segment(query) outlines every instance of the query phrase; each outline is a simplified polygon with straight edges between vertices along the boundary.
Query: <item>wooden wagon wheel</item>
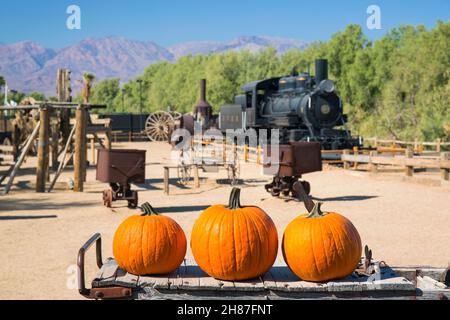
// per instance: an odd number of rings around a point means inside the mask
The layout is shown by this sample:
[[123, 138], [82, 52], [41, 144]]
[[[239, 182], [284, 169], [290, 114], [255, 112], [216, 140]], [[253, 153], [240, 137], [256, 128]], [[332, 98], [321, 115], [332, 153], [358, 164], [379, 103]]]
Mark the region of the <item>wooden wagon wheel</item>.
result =
[[174, 119], [170, 113], [166, 112], [157, 112], [152, 114], [147, 118], [145, 128], [145, 132], [151, 141], [168, 141], [170, 129], [173, 125]]
[[181, 120], [182, 116], [182, 113], [176, 111], [172, 111], [171, 114], [172, 117], [174, 121], [178, 121]]

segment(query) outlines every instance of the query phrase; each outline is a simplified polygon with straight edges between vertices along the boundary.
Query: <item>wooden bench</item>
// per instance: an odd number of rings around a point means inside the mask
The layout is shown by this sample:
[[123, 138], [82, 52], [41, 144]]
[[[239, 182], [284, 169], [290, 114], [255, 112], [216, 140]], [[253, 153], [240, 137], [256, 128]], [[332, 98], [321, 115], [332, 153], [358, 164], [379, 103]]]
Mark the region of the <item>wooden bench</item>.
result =
[[[180, 167], [178, 166], [164, 166], [164, 194], [169, 195], [170, 193], [169, 187], [170, 183], [170, 170], [173, 169], [180, 169]], [[200, 182], [198, 166], [194, 165], [190, 165], [191, 169], [192, 167], [194, 171], [194, 187], [196, 188], [200, 188]]]
[[[314, 283], [302, 281], [296, 277], [284, 263], [277, 263], [263, 276], [256, 279], [245, 281], [223, 281], [212, 278], [202, 271], [193, 260], [185, 260], [179, 268], [170, 274], [157, 276], [135, 276], [121, 269], [112, 257], [102, 263], [101, 234], [94, 234], [78, 252], [78, 282], [80, 294], [87, 298], [94, 299], [117, 299], [122, 298], [147, 300], [156, 299], [199, 299], [203, 300], [220, 299], [262, 299], [266, 300], [275, 299], [359, 299], [363, 298], [430, 299], [441, 299], [450, 297], [450, 290], [442, 283], [435, 280], [443, 273], [445, 269], [410, 267], [400, 268], [390, 267], [385, 265], [381, 267], [378, 273], [369, 277], [354, 273], [344, 279], [322, 283]], [[85, 253], [96, 244], [96, 259], [99, 270], [91, 283], [91, 289], [86, 289], [85, 278]]]
[[103, 292], [103, 295], [114, 288], [122, 288], [129, 289], [125, 295], [131, 298], [140, 300], [151, 299], [209, 299], [213, 297], [225, 299], [306, 299], [355, 298], [412, 297], [416, 295], [416, 285], [389, 268], [383, 268], [379, 278], [372, 281], [369, 277], [353, 275], [341, 280], [324, 283], [313, 283], [299, 280], [284, 263], [276, 265], [266, 274], [262, 277], [247, 281], [222, 281], [210, 277], [201, 270], [193, 260], [187, 260], [175, 271], [169, 275], [157, 276], [135, 276], [120, 269], [115, 260], [110, 258], [101, 268], [92, 283], [93, 292]]

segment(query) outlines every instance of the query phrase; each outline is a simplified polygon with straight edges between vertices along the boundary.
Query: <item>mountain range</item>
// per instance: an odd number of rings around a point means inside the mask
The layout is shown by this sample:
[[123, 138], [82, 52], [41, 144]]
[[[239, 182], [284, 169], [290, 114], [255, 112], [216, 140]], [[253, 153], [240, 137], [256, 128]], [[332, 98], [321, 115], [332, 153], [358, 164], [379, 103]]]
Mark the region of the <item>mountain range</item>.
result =
[[8, 82], [8, 88], [28, 93], [34, 91], [41, 92], [47, 95], [55, 95], [55, 83], [57, 68], [69, 68], [72, 72], [72, 85], [76, 92], [79, 87], [76, 80], [80, 80], [83, 73], [87, 71], [95, 74], [98, 80], [116, 77], [125, 82], [139, 75], [151, 64], [163, 61], [174, 62], [183, 56], [226, 52], [233, 50], [247, 50], [254, 52], [271, 47], [277, 50], [281, 54], [292, 48], [303, 49], [308, 46], [308, 42], [290, 39], [270, 37], [243, 36], [227, 42], [209, 41], [189, 42], [166, 48], [152, 42], [136, 41], [121, 37], [91, 38], [87, 39], [68, 47], [58, 50], [46, 48], [32, 41], [27, 41], [11, 44], [0, 44], [0, 73]]

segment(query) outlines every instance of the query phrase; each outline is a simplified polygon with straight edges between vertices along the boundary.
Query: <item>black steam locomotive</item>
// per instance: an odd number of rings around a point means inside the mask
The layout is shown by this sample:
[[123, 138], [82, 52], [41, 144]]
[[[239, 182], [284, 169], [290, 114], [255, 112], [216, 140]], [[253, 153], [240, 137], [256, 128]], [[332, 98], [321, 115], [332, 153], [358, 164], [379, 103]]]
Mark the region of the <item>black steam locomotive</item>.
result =
[[316, 72], [314, 77], [307, 73], [298, 73], [294, 70], [290, 76], [274, 78], [254, 82], [244, 85], [242, 89], [244, 93], [235, 97], [235, 104], [221, 106], [218, 127], [224, 132], [228, 129], [251, 129], [278, 129], [280, 133], [280, 144], [299, 141], [317, 141], [321, 143], [323, 149], [330, 150], [350, 149], [356, 146], [361, 146], [361, 139], [352, 138], [351, 132], [346, 129], [347, 117], [343, 113], [342, 101], [336, 92], [334, 82], [328, 79], [328, 60], [316, 60]]

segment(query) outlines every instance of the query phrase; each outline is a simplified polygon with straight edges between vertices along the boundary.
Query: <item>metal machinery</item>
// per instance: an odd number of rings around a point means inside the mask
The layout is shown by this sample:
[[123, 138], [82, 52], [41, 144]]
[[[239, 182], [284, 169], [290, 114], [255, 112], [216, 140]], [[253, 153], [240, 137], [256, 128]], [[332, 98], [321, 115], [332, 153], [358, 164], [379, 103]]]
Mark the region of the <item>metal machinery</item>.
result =
[[111, 188], [103, 192], [103, 202], [106, 207], [112, 207], [112, 202], [122, 200], [128, 201], [129, 208], [136, 208], [138, 204], [138, 192], [131, 190], [131, 183], [145, 183], [145, 159], [146, 151], [136, 150], [116, 150], [100, 149], [98, 153], [97, 180], [105, 183], [109, 183]]
[[343, 112], [342, 102], [338, 95], [333, 81], [328, 79], [328, 60], [316, 60], [316, 68], [315, 77], [307, 73], [298, 73], [295, 69], [291, 75], [252, 82], [241, 87], [244, 93], [235, 97], [235, 104], [221, 106], [219, 126], [222, 131], [229, 129], [266, 129], [270, 130], [275, 129], [280, 130], [280, 144], [298, 141], [317, 141], [321, 143], [322, 149], [329, 150], [351, 149], [356, 146], [360, 147], [362, 143], [361, 138], [353, 138], [350, 131], [346, 130], [347, 117]]
[[[173, 129], [182, 128], [186, 130], [195, 138], [195, 129], [199, 130], [204, 133], [206, 130], [213, 129], [217, 129], [217, 124], [218, 116], [213, 114], [213, 109], [206, 98], [206, 80], [203, 78], [200, 82], [200, 99], [193, 111], [193, 114], [183, 114], [180, 120], [180, 124], [175, 125]], [[231, 161], [223, 162], [214, 157], [212, 158], [202, 153], [203, 149], [199, 150], [194, 146], [189, 152], [189, 160], [206, 172], [218, 172], [220, 168], [227, 170], [228, 179], [232, 185], [237, 183], [240, 173], [240, 165], [236, 152], [232, 157]], [[180, 162], [178, 165], [178, 174], [179, 182], [183, 184], [191, 180], [191, 164], [184, 161], [186, 151], [181, 151]], [[181, 141], [180, 140], [172, 142], [176, 145]], [[202, 141], [202, 147], [204, 145]]]
[[[319, 142], [292, 142], [288, 144], [279, 146], [279, 161], [265, 164], [265, 168], [266, 170], [269, 166], [278, 165], [278, 171], [273, 179], [272, 183], [265, 186], [266, 190], [274, 196], [287, 196], [291, 195], [296, 198], [300, 196], [294, 187], [298, 181], [302, 184], [306, 194], [310, 194], [311, 188], [309, 183], [305, 181], [300, 181], [302, 175], [313, 172], [322, 171], [321, 146]], [[267, 156], [271, 158], [271, 146], [267, 146]]]

